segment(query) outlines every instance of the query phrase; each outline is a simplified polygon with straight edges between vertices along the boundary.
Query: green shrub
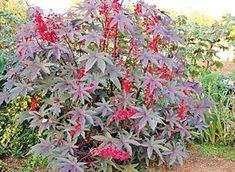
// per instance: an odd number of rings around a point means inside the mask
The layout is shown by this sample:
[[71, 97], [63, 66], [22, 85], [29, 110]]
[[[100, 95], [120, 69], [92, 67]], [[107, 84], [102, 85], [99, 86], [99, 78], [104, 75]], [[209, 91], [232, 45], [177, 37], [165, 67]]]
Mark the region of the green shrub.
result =
[[0, 74], [1, 76], [4, 72], [6, 68], [6, 62], [13, 57], [13, 52], [15, 41], [16, 29], [17, 27], [15, 26], [19, 26], [23, 22], [23, 18], [13, 13], [8, 11], [4, 11], [0, 10], [0, 24], [1, 22], [0, 29]]
[[212, 73], [203, 72], [200, 77], [200, 81], [209, 95], [214, 99], [216, 103], [216, 107], [211, 116], [207, 116], [206, 119], [208, 126], [204, 136], [203, 135], [202, 140], [213, 144], [217, 143], [222, 142], [227, 145], [229, 144], [233, 145], [235, 142], [235, 115], [234, 117], [235, 111], [235, 102], [234, 98], [235, 94], [234, 90], [227, 88], [223, 80], [228, 79], [232, 79], [232, 77], [233, 73], [230, 77], [227, 77], [221, 74], [216, 72]]
[[18, 157], [21, 157], [27, 154], [31, 146], [38, 142], [38, 139], [39, 135], [37, 131], [30, 128], [29, 127], [29, 123], [25, 122], [21, 124], [19, 124], [16, 122], [19, 117], [20, 113], [25, 110], [30, 106], [32, 100], [32, 96], [28, 96], [24, 99], [20, 97], [19, 97], [15, 100], [11, 102], [9, 107], [8, 107], [0, 113], [0, 145], [0, 156], [5, 156], [10, 155]]
[[223, 82], [222, 82], [225, 77], [221, 74], [218, 72], [213, 72], [211, 73], [206, 71], [202, 71], [200, 75], [199, 79], [202, 84], [204, 88], [207, 92], [216, 102], [224, 101], [228, 98], [227, 97], [228, 90]]
[[45, 169], [46, 169], [47, 165], [48, 165], [48, 161], [47, 159], [42, 157], [43, 156], [37, 156], [33, 155], [35, 156], [30, 156], [29, 158], [25, 160], [22, 166], [17, 169], [10, 169], [9, 172], [34, 172], [38, 169], [40, 168]]

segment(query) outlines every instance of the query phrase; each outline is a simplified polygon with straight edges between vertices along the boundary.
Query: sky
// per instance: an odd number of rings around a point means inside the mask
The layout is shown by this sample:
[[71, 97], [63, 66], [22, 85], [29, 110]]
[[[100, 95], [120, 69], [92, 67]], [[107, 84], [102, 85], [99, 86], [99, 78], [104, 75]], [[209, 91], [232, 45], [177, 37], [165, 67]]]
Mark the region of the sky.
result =
[[[218, 19], [223, 15], [227, 13], [232, 13], [230, 14], [235, 15], [235, 0], [146, 0], [144, 1], [150, 4], [154, 4], [161, 9], [173, 9], [176, 11], [182, 12], [184, 14], [189, 14], [193, 11], [198, 11], [203, 13], [216, 19]], [[54, 12], [58, 12], [63, 13], [68, 9], [70, 0], [28, 0], [29, 3], [40, 7], [46, 10], [52, 9]], [[126, 0], [125, 1], [135, 2], [138, 0]]]

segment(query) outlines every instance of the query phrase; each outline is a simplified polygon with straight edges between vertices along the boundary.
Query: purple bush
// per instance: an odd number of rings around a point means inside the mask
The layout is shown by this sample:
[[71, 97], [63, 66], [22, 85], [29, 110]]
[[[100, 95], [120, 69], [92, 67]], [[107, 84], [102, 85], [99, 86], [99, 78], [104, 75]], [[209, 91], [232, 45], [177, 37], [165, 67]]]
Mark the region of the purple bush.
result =
[[24, 97], [29, 94], [41, 93], [43, 97], [42, 101], [34, 100], [28, 110], [21, 115], [22, 120], [30, 120], [31, 127], [39, 129], [43, 136], [38, 144], [32, 147], [32, 152], [46, 156], [51, 160], [52, 169], [63, 172], [81, 172], [86, 169], [92, 171], [106, 171], [111, 168], [120, 169], [124, 165], [137, 163], [141, 169], [152, 161], [165, 163], [169, 166], [182, 163], [187, 154], [185, 146], [185, 141], [202, 132], [205, 127], [204, 115], [208, 114], [209, 109], [212, 105], [210, 99], [202, 98], [203, 89], [187, 75], [185, 68], [185, 60], [177, 53], [176, 45], [181, 43], [181, 39], [177, 35], [172, 28], [173, 21], [153, 6], [149, 6], [141, 1], [137, 3], [134, 10], [125, 9], [119, 0], [87, 0], [82, 3], [78, 4], [74, 10], [64, 15], [52, 14], [46, 15], [39, 9], [30, 10], [31, 21], [19, 32], [15, 64], [6, 74], [4, 87], [0, 95], [0, 104], [7, 104], [19, 96]]

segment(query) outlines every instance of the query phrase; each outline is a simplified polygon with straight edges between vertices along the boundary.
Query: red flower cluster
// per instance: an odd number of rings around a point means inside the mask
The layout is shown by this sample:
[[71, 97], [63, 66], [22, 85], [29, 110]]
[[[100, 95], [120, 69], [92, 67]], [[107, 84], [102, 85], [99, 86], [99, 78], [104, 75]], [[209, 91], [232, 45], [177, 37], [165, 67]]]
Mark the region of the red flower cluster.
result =
[[142, 13], [142, 5], [139, 3], [137, 3], [134, 11], [135, 15], [138, 15]]
[[[163, 79], [171, 79], [173, 77], [172, 73], [166, 65], [163, 66], [165, 67], [159, 68], [161, 67], [156, 67], [153, 69], [152, 65], [149, 65], [147, 69], [148, 72], [152, 74], [154, 74], [152, 73], [160, 75], [160, 78]], [[154, 90], [151, 94], [150, 88], [150, 84], [148, 84], [145, 89], [145, 103], [148, 107], [151, 103], [153, 98]], [[162, 96], [158, 97], [161, 98], [161, 97]]]
[[128, 78], [129, 72], [129, 70], [127, 70], [125, 76], [122, 80], [122, 92], [127, 94], [130, 93], [132, 86], [132, 85]]
[[104, 3], [104, 4], [101, 5], [99, 11], [100, 16], [101, 15], [108, 16], [109, 14], [109, 9], [108, 5]]
[[[116, 24], [111, 27], [111, 23], [113, 19], [113, 17], [111, 17], [105, 16], [106, 19], [105, 24], [103, 30], [103, 32], [104, 38], [108, 38], [109, 39], [114, 40], [116, 39], [118, 34], [117, 30], [118, 28], [118, 24]], [[104, 51], [106, 47], [106, 40], [101, 40], [100, 44], [101, 48], [101, 51]], [[116, 57], [116, 46], [114, 49], [114, 54], [111, 56]]]
[[149, 106], [151, 104], [153, 97], [153, 93], [151, 93], [150, 88], [150, 84], [147, 84], [146, 88], [145, 89], [145, 102], [146, 106]]
[[169, 69], [168, 66], [164, 65], [162, 68], [158, 67], [154, 67], [156, 68], [154, 70], [153, 68], [150, 64], [147, 69], [148, 72], [152, 74], [154, 74], [152, 73], [160, 75], [160, 78], [163, 79], [171, 79], [173, 77], [172, 73]]
[[32, 101], [29, 111], [36, 111], [37, 108], [39, 104], [39, 100], [35, 98], [32, 100]]
[[158, 18], [155, 14], [155, 17], [153, 14], [152, 16], [144, 19], [144, 22], [145, 32], [147, 32], [147, 34], [151, 34], [153, 32], [149, 32], [149, 29], [153, 26], [155, 26], [158, 22]]
[[[45, 20], [42, 16], [42, 14], [38, 11], [35, 12], [35, 17], [34, 21], [36, 25], [35, 33], [36, 32], [38, 32], [40, 35], [42, 40], [54, 43], [59, 41], [59, 39], [57, 35], [56, 34], [55, 29], [57, 29], [61, 27], [59, 24], [55, 24], [54, 21], [53, 23], [51, 17], [55, 17], [53, 15], [49, 15], [49, 16], [45, 18], [48, 20], [44, 21]], [[46, 26], [50, 24], [51, 25], [51, 29], [50, 29], [48, 28], [50, 27]]]
[[154, 51], [154, 52], [158, 52], [158, 44], [160, 37], [160, 35], [157, 35], [153, 40], [148, 43], [148, 47]]
[[111, 122], [121, 120], [125, 120], [126, 118], [129, 119], [137, 113], [138, 112], [134, 109], [131, 109], [127, 110], [120, 110], [116, 111], [114, 115], [112, 116], [111, 121]]
[[78, 117], [76, 120], [76, 124], [74, 128], [75, 129], [73, 129], [69, 132], [71, 137], [74, 137], [75, 134], [81, 130], [81, 125], [80, 120]]
[[123, 57], [120, 57], [120, 59], [117, 65], [121, 66], [125, 66], [126, 62]]
[[124, 161], [130, 158], [131, 157], [130, 152], [126, 151], [123, 151], [113, 147], [111, 145], [106, 148], [95, 149], [95, 155], [96, 155], [100, 156], [98, 157], [111, 158], [115, 160]]
[[121, 8], [121, 3], [120, 5], [119, 0], [113, 0], [112, 2], [112, 6], [113, 10], [117, 13], [119, 13], [119, 12]]
[[91, 93], [91, 92], [94, 87], [94, 83], [90, 83], [89, 86], [89, 88], [85, 90], [87, 93]]
[[81, 80], [84, 75], [86, 74], [85, 69], [79, 69], [81, 70], [77, 70], [77, 79], [80, 80]]
[[171, 79], [173, 77], [171, 72], [167, 66], [165, 64], [164, 67], [163, 66], [162, 68], [156, 67], [155, 71], [156, 69], [156, 73], [161, 75], [160, 78], [165, 79]]
[[185, 114], [185, 106], [184, 99], [182, 99], [178, 107], [178, 117], [182, 120], [184, 118]]
[[118, 24], [116, 24], [111, 27], [111, 23], [113, 19], [113, 17], [108, 17], [106, 22], [105, 25], [103, 32], [105, 38], [114, 39], [117, 37], [117, 32]]

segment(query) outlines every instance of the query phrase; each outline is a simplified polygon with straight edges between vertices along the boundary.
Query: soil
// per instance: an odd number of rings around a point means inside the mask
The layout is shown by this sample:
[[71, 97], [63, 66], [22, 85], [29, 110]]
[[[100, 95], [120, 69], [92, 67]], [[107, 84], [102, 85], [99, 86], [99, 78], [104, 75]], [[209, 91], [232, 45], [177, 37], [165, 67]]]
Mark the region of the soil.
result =
[[[15, 159], [11, 157], [6, 157], [8, 158], [0, 159], [0, 161], [2, 161], [6, 164], [8, 168], [17, 170], [20, 166], [21, 167], [26, 159], [26, 158], [19, 159]], [[34, 172], [49, 172], [45, 169], [37, 168]], [[0, 168], [0, 172], [7, 172], [7, 170], [3, 169]]]
[[219, 71], [221, 71], [221, 73], [226, 74], [228, 74], [235, 70], [235, 63], [231, 62], [226, 62], [223, 64], [223, 68]]
[[221, 158], [203, 157], [191, 157], [183, 166], [178, 168], [174, 170], [168, 170], [168, 172], [235, 172], [235, 162]]

